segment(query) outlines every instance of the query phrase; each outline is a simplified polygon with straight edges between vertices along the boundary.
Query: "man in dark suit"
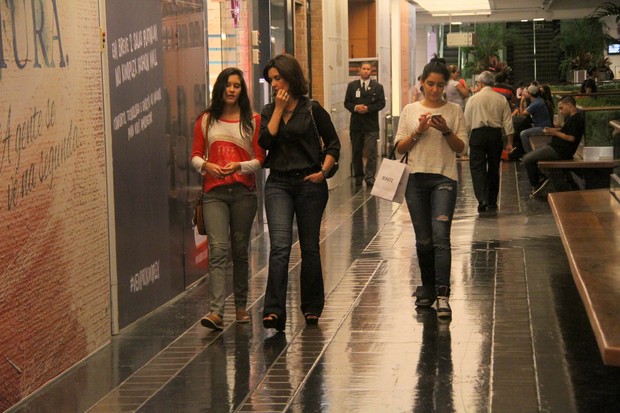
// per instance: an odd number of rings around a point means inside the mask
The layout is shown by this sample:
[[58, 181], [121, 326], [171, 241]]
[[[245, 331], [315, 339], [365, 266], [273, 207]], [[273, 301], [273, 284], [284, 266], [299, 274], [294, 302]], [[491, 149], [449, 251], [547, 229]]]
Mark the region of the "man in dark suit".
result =
[[[364, 179], [368, 188], [374, 185], [377, 161], [377, 141], [379, 137], [379, 127], [378, 112], [385, 107], [386, 102], [383, 86], [370, 78], [372, 68], [370, 63], [364, 61], [359, 68], [360, 79], [348, 83], [344, 104], [347, 110], [351, 112], [350, 127], [350, 133], [352, 148], [353, 168], [356, 186], [361, 186]], [[363, 158], [364, 146], [366, 150], [366, 168], [364, 171]]]

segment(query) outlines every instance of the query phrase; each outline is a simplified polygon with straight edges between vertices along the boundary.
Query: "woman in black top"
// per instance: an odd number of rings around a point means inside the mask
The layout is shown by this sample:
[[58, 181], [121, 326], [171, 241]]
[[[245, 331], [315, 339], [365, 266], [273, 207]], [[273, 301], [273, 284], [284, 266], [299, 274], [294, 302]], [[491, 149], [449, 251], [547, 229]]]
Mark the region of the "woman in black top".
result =
[[[308, 92], [307, 82], [299, 63], [293, 56], [282, 54], [270, 60], [263, 71], [263, 77], [272, 87], [274, 94], [273, 102], [265, 106], [261, 114], [261, 127], [258, 144], [268, 151], [264, 166], [271, 169], [265, 187], [265, 204], [271, 245], [268, 278], [264, 302], [263, 323], [265, 328], [275, 328], [279, 331], [284, 331], [286, 320], [286, 298], [288, 279], [288, 267], [293, 237], [293, 216], [296, 217], [302, 261], [300, 278], [301, 308], [307, 324], [316, 324], [322, 312], [324, 304], [324, 292], [319, 243], [321, 219], [328, 199], [326, 176], [339, 158], [340, 142], [329, 115], [319, 104], [305, 96]], [[313, 122], [324, 142], [327, 155], [321, 166], [319, 142]]]

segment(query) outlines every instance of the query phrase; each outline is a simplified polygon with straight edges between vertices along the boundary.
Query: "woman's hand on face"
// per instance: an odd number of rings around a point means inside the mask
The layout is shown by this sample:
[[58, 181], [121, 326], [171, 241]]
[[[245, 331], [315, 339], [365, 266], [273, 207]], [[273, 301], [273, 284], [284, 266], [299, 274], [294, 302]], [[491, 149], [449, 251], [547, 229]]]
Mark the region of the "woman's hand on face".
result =
[[290, 96], [287, 91], [281, 89], [276, 92], [275, 99], [275, 101], [276, 109], [280, 108], [280, 109], [284, 110], [286, 107], [290, 98]]

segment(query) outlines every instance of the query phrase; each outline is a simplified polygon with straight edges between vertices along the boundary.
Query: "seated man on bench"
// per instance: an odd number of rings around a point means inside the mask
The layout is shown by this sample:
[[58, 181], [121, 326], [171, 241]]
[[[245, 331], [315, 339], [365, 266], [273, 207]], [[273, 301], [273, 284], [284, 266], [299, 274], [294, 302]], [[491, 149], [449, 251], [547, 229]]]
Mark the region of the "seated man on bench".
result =
[[538, 161], [549, 160], [561, 160], [572, 159], [580, 143], [585, 130], [585, 123], [583, 114], [578, 112], [574, 98], [567, 95], [558, 102], [558, 111], [564, 116], [565, 121], [563, 128], [544, 128], [544, 134], [552, 136], [551, 141], [548, 145], [541, 147], [526, 154], [523, 158], [522, 162], [526, 170], [532, 189], [529, 197], [533, 197], [541, 191], [547, 184], [549, 179], [540, 173], [538, 166]]

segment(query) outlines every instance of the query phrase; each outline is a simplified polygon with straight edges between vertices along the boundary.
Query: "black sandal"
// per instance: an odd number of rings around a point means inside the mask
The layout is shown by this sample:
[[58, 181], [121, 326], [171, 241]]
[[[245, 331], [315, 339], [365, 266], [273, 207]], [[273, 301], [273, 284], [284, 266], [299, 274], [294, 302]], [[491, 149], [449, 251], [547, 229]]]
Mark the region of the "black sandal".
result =
[[314, 325], [318, 324], [319, 318], [320, 317], [315, 314], [311, 313], [305, 313], [304, 316], [305, 320], [307, 325]]
[[263, 317], [263, 324], [264, 328], [268, 328], [266, 329], [272, 328], [276, 329], [278, 331], [284, 331], [285, 327], [284, 321], [279, 319], [279, 318], [276, 314], [272, 313], [271, 313]]

